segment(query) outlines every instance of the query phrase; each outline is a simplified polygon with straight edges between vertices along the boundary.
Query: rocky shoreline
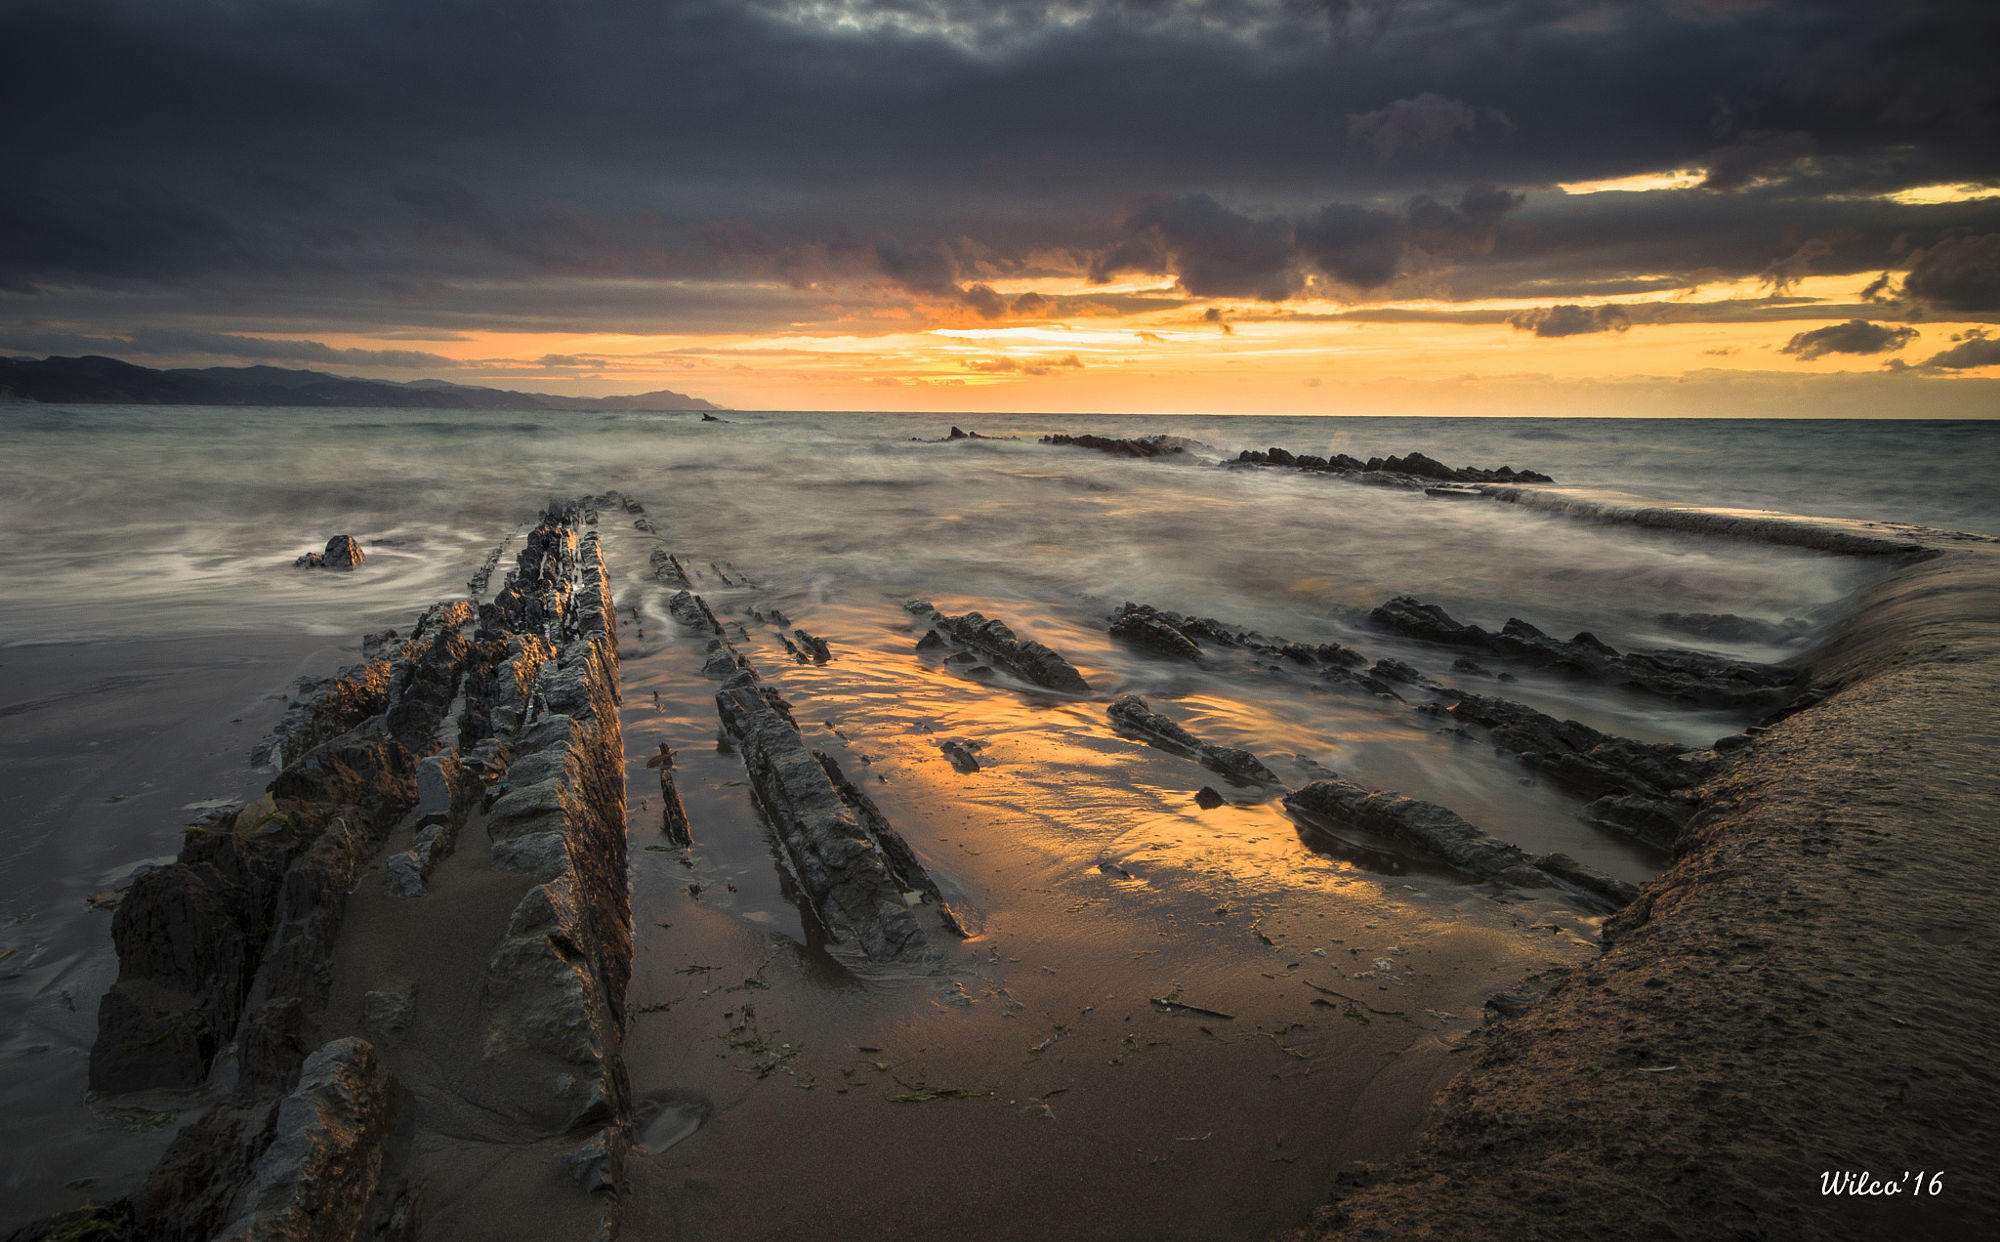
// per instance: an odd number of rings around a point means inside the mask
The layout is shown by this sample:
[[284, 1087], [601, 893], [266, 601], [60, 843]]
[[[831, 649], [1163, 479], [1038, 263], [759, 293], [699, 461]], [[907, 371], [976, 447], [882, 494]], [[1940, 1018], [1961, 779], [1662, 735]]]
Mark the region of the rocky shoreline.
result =
[[[615, 616], [591, 513], [573, 503], [545, 511], [492, 602], [450, 601], [424, 611], [407, 640], [379, 642], [376, 657], [327, 682], [289, 714], [272, 753], [283, 765], [261, 800], [190, 827], [178, 862], [143, 874], [121, 898], [112, 924], [120, 975], [101, 1005], [90, 1083], [102, 1095], [177, 1089], [213, 1099], [134, 1194], [25, 1227], [14, 1238], [409, 1238], [430, 1227], [433, 1202], [456, 1198], [449, 1149], [471, 1142], [503, 1153], [513, 1179], [542, 1168], [572, 1188], [533, 1212], [577, 1237], [603, 1229], [623, 1153], [630, 1140], [629, 1097], [620, 1051], [630, 958]], [[474, 834], [491, 841], [479, 859], [452, 848]], [[468, 1105], [484, 1114], [476, 1140], [459, 1124]]]
[[[1855, 617], [1808, 657], [1831, 694], [1762, 730], [1739, 760], [1699, 787], [1701, 809], [1677, 835], [1679, 859], [1606, 924], [1603, 956], [1480, 1033], [1468, 1067], [1441, 1093], [1415, 1149], [1403, 1160], [1345, 1170], [1332, 1203], [1287, 1240], [1750, 1236], [1765, 1239], [1967, 1238], [2000, 1218], [1991, 1158], [2000, 1148], [2000, 1091], [1981, 1053], [2000, 1014], [2000, 981], [1976, 930], [2000, 924], [2000, 905], [1989, 882], [1993, 824], [2000, 823], [2000, 782], [1990, 761], [2000, 740], [1984, 707], [2000, 686], [2000, 554], [1982, 541], [1928, 560], [1922, 554], [1876, 586]], [[1944, 1168], [1943, 1177], [1890, 1198], [1827, 1195], [1822, 1176], [1864, 1170], [1893, 1185], [1909, 1170]]]
[[[1968, 842], [1993, 784], [1926, 803], [1892, 749], [1929, 745], [1914, 704], [1950, 700], [1962, 717], [1992, 688], [1991, 613], [1991, 550], [1915, 551], [1842, 636], [1799, 659], [1763, 665], [1685, 650], [1621, 651], [1584, 632], [1563, 640], [1518, 617], [1489, 630], [1404, 594], [1336, 625], [1341, 641], [1300, 641], [1142, 604], [1024, 626], [919, 600], [844, 611], [735, 567], [730, 544], [694, 552], [627, 496], [610, 492], [552, 506], [485, 559], [462, 598], [426, 608], [407, 632], [368, 635], [361, 662], [301, 695], [264, 751], [279, 771], [263, 797], [190, 828], [178, 862], [142, 874], [119, 901], [112, 928], [121, 974], [102, 1001], [90, 1083], [103, 1098], [174, 1092], [200, 1109], [139, 1190], [29, 1226], [14, 1238], [407, 1238], [461, 1235], [617, 1237], [634, 1201], [660, 1209], [664, 1118], [708, 1116], [656, 1079], [637, 1102], [625, 1055], [634, 1013], [666, 1013], [694, 990], [627, 998], [634, 979], [635, 826], [653, 824], [679, 907], [646, 906], [645, 926], [708, 928], [705, 953], [721, 949], [742, 866], [763, 870], [798, 918], [717, 994], [775, 990], [766, 968], [783, 945], [842, 979], [833, 1022], [850, 1021], [899, 981], [949, 1015], [989, 1002], [1022, 1017], [997, 944], [967, 951], [1013, 878], [974, 889], [937, 854], [971, 809], [1003, 810], [1062, 746], [1102, 776], [1088, 801], [1126, 777], [1162, 818], [1087, 868], [1119, 901], [1183, 902], [1186, 920], [1226, 938], [1234, 907], [1148, 875], [1174, 798], [1201, 809], [1180, 827], [1218, 860], [1277, 834], [1294, 852], [1440, 876], [1457, 909], [1569, 938], [1508, 949], [1518, 987], [1467, 992], [1495, 1016], [1406, 1163], [1350, 1169], [1314, 1228], [1363, 1236], [1571, 1236], [1647, 1219], [1664, 1237], [1708, 1195], [1737, 1195], [1739, 1231], [1773, 1237], [1839, 1235], [1843, 1220], [1712, 1169], [1713, 1117], [1730, 1117], [1740, 1160], [1794, 1176], [1765, 1112], [1797, 1129], [1837, 1082], [1858, 1091], [1859, 1038], [1816, 963], [1829, 956], [1898, 1024], [1885, 1045], [1911, 1054], [1906, 1092], [1946, 1078], [1954, 1055], [1898, 1033], [1936, 1029], [1935, 996], [1880, 985], [1850, 942], [1828, 943], [1843, 903], [1929, 911], [1920, 930], [1871, 914], [1869, 944], [1976, 945], [1969, 923], [1903, 883], [1886, 832], [1935, 834], [1934, 809]], [[1431, 1064], [1456, 1014], [1392, 1008], [1403, 946], [1333, 956], [1302, 923], [1340, 914], [1295, 892], [1251, 919], [1246, 938], [1279, 957], [1238, 982], [1299, 980], [1309, 1018], [1447, 1023], [1378, 1050]], [[1341, 743], [1312, 756], [1267, 750], [1269, 712], [1362, 721], [1358, 728], [1449, 759], [1517, 800], [1437, 793], [1420, 766], [1370, 765]], [[1639, 740], [1544, 711], [1618, 695], [1749, 727], [1702, 746]], [[644, 649], [649, 615], [672, 620], [646, 651], [654, 713], [665, 721], [697, 707], [713, 736], [648, 733], [627, 770], [617, 612], [627, 606]], [[1476, 485], [1530, 471], [1455, 470], [1417, 454], [1345, 466], [1264, 456], [1254, 461], [1395, 486]], [[938, 718], [875, 725], [866, 750], [832, 718], [904, 680], [930, 685]], [[775, 1042], [748, 1001], [720, 1001], [725, 1053], [753, 1051], [757, 1080], [788, 1068], [800, 1045]], [[1073, 1012], [1026, 1046], [1032, 1064], [1134, 977], [1151, 944], [1094, 981], [1072, 985]], [[1148, 1015], [1232, 1024], [1241, 1008], [1162, 979]], [[732, 786], [755, 827], [752, 857], [716, 867], [721, 791]], [[1081, 439], [1069, 445], [1137, 459], [1182, 456], [1179, 444]], [[896, 1103], [979, 1098], [980, 1092], [897, 1080]], [[1251, 1034], [1298, 1062], [1296, 1010]], [[1064, 792], [1048, 824], [1080, 835], [1094, 814]], [[1671, 629], [1742, 633], [1745, 618], [1690, 613]], [[1978, 1018], [1990, 1007], [1976, 962], [1953, 961]], [[1522, 807], [1576, 819], [1554, 849]], [[647, 586], [614, 606], [607, 556]], [[1121, 1051], [1170, 1046], [1174, 1032], [1125, 1029]], [[1395, 1111], [1431, 1095], [1414, 1068], [1392, 1092]], [[1061, 898], [1063, 929], [1103, 894], [1080, 889]], [[840, 1097], [858, 1072], [892, 1074], [882, 1058], [838, 1068]], [[635, 1062], [657, 1076], [692, 1043]], [[479, 598], [509, 549], [514, 563], [491, 600]], [[1962, 786], [1979, 744], [1949, 751]], [[1183, 1072], [1221, 1072], [1190, 1042]], [[1643, 887], [1627, 882], [1672, 854], [1675, 866]], [[1827, 550], [1883, 554], [1840, 531]], [[884, 1036], [856, 1029], [849, 1044], [873, 1056]], [[1914, 1122], [1891, 1154], [1919, 1159]], [[711, 957], [674, 972], [697, 980], [718, 969]], [[679, 930], [646, 960], [688, 950]], [[1604, 954], [1580, 963], [1605, 915]]]

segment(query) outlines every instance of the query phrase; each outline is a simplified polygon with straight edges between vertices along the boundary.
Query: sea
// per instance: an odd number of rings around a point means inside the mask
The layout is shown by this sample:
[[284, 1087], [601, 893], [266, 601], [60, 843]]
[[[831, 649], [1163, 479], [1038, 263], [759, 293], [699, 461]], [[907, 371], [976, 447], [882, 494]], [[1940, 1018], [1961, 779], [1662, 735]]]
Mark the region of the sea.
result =
[[[360, 635], [403, 625], [426, 603], [465, 594], [474, 571], [528, 527], [545, 501], [615, 492], [638, 501], [660, 540], [707, 574], [718, 601], [777, 606], [845, 653], [817, 683], [842, 736], [916, 767], [913, 734], [942, 724], [1015, 756], [1018, 783], [986, 788], [983, 805], [1049, 826], [1043, 857], [1087, 861], [1127, 841], [1112, 798], [1075, 791], [1131, 788], [1150, 799], [1145, 832], [1197, 831], [1172, 771], [1112, 735], [1096, 708], [1028, 713], [919, 665], [905, 602], [996, 616], [1068, 654], [1105, 695], [1137, 691], [1208, 739], [1279, 757], [1288, 781], [1325, 769], [1448, 805], [1527, 849], [1561, 848], [1608, 872], [1641, 881], [1666, 860], [1579, 828], [1570, 805], [1493, 755], [1384, 716], [1378, 705], [1235, 682], [1124, 650], [1105, 636], [1105, 616], [1128, 600], [1311, 642], [1342, 641], [1377, 657], [1438, 658], [1370, 631], [1368, 609], [1407, 594], [1491, 629], [1516, 616], [1561, 636], [1585, 630], [1623, 650], [1691, 644], [1671, 614], [1722, 613], [1770, 623], [1772, 638], [1704, 646], [1739, 660], [1797, 658], [1883, 571], [1879, 562], [1256, 468], [1221, 468], [1245, 448], [1365, 458], [1418, 451], [1451, 465], [1540, 470], [1569, 494], [1615, 506], [1682, 505], [2000, 535], [2000, 422], [1059, 416], [769, 412], [675, 414], [92, 406], [0, 406], [0, 1203], [0, 1226], [127, 1187], [181, 1121], [175, 1101], [88, 1100], [85, 1067], [98, 998], [115, 976], [108, 907], [137, 871], [172, 859], [184, 824], [269, 780], [250, 757], [306, 678], [357, 660]], [[640, 643], [629, 645], [627, 742], [702, 746], [715, 732], [691, 641], [677, 636], [626, 513], [618, 510], [613, 572]], [[1702, 746], [1750, 719], [1528, 676], [1508, 692], [1551, 713], [1631, 736]], [[725, 912], [776, 937], [808, 940], [759, 847], [717, 848], [712, 864], [732, 877]], [[1259, 876], [1311, 866], [1313, 883], [1363, 864], [1283, 831], [1255, 838]], [[1173, 436], [1186, 452], [1143, 461], [1037, 442], [1047, 433]], [[293, 561], [338, 533], [356, 536], [368, 558], [354, 573], [300, 570]], [[690, 808], [729, 812], [731, 760], [710, 756]], [[1242, 812], [1262, 832], [1284, 821], [1270, 802]], [[969, 860], [963, 888], [1003, 903]], [[663, 707], [635, 722], [640, 687]]]

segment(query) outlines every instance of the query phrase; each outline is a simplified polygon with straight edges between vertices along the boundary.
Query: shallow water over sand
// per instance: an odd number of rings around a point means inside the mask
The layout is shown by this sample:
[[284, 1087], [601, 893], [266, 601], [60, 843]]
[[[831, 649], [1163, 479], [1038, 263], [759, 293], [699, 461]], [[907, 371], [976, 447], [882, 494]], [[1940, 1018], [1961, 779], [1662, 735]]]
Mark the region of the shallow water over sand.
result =
[[[729, 1226], [744, 1198], [772, 1192], [731, 1163], [807, 1157], [770, 1136], [852, 1124], [977, 1146], [998, 1164], [1051, 1139], [1035, 1126], [1077, 1111], [1086, 1144], [1136, 1134], [1117, 1192], [1078, 1175], [1062, 1202], [1097, 1200], [1143, 1233], [1176, 1185], [1228, 1176], [1251, 1125], [1340, 1127], [1347, 1115], [1303, 1103], [1285, 1075], [1314, 1069], [1346, 1083], [1331, 1096], [1357, 1108], [1376, 1072], [1360, 1063], [1449, 1038], [1477, 1019], [1477, 997], [1587, 947], [1591, 921], [1554, 903], [1509, 906], [1392, 849], [1302, 831], [1273, 800], [1115, 732], [1103, 716], [1108, 698], [1136, 692], [1211, 743], [1251, 748], [1294, 787], [1321, 768], [1447, 806], [1532, 852], [1560, 848], [1613, 875], [1641, 880], [1663, 860], [1575, 821], [1576, 800], [1392, 702], [1149, 658], [1109, 639], [1103, 618], [1125, 599], [1411, 662], [1450, 682], [1450, 656], [1367, 629], [1368, 608], [1407, 592], [1490, 628], [1519, 615], [1558, 635], [1586, 628], [1620, 648], [1672, 643], [1661, 612], [1719, 612], [1824, 625], [1875, 571], [1861, 560], [1578, 522], [1513, 506], [1443, 500], [1298, 474], [1119, 459], [1032, 443], [1042, 430], [1187, 434], [1218, 459], [1250, 446], [1371, 456], [1419, 449], [1454, 465], [1535, 467], [1571, 484], [1691, 501], [2000, 530], [1988, 487], [2000, 440], [1980, 425], [1029, 419], [958, 421], [1017, 441], [934, 443], [950, 420], [893, 416], [472, 415], [105, 408], [8, 412], [0, 426], [0, 632], [9, 824], [0, 845], [0, 1075], [0, 1190], [26, 1214], [77, 1200], [62, 1181], [129, 1174], [166, 1135], [79, 1102], [96, 998], [111, 976], [107, 915], [82, 900], [175, 851], [189, 807], [261, 785], [246, 756], [298, 676], [354, 659], [356, 640], [448, 595], [548, 497], [620, 490], [637, 499], [822, 745], [869, 789], [980, 928], [965, 957], [970, 1008], [855, 984], [825, 963], [780, 880], [732, 754], [722, 753], [698, 644], [665, 613], [666, 589], [645, 579], [647, 540], [607, 517], [607, 544], [624, 624], [635, 896], [634, 1077], [680, 1139], [640, 1175], [664, 1221]], [[993, 614], [1068, 655], [1096, 693], [1070, 701], [963, 679], [918, 656], [905, 598]], [[1509, 696], [1626, 736], [1703, 745], [1748, 720], [1522, 671]], [[657, 845], [657, 781], [640, 763], [659, 741], [676, 749], [697, 846], [686, 859]], [[1174, 989], [1237, 1015], [1221, 1110], [1206, 1035], [1147, 1003]], [[1303, 1169], [1275, 1146], [1239, 1192], [1307, 1205], [1323, 1190], [1325, 1145]], [[801, 1049], [775, 1077], [739, 1074], [744, 1002]], [[834, 645], [831, 664], [795, 666], [749, 612], [775, 607]], [[295, 571], [289, 561], [336, 532], [359, 536], [369, 560], [356, 574]], [[1394, 988], [1402, 1021], [1363, 1022], [1299, 979], [1351, 992]], [[894, 1104], [911, 1080], [994, 1093], [977, 1099]], [[983, 743], [981, 773], [957, 773], [936, 748], [953, 737]], [[857, 1197], [856, 1167], [820, 1152], [825, 1185]], [[1206, 783], [1240, 804], [1201, 813], [1190, 796]], [[1783, 659], [1797, 647], [1720, 647], [1740, 659]], [[1116, 1058], [1138, 1081], [1092, 1087]], [[1071, 1078], [1045, 1072], [1093, 1039]]]

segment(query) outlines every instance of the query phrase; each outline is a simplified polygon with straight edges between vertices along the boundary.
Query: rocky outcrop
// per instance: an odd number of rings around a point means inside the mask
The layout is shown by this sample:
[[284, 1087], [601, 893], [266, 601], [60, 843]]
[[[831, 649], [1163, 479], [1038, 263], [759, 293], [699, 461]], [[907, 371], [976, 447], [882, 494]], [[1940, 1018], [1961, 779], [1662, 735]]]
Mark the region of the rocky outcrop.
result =
[[1510, 618], [1498, 633], [1455, 620], [1439, 606], [1400, 595], [1372, 610], [1368, 620], [1378, 628], [1427, 642], [1512, 658], [1523, 663], [1635, 689], [1670, 699], [1704, 705], [1773, 712], [1797, 706], [1808, 693], [1808, 672], [1801, 668], [1737, 662], [1698, 652], [1670, 650], [1622, 653], [1585, 631], [1568, 640], [1556, 639], [1519, 618]]
[[1372, 457], [1365, 461], [1338, 452], [1331, 457], [1294, 453], [1275, 447], [1263, 451], [1243, 450], [1235, 460], [1240, 464], [1285, 467], [1316, 473], [1355, 477], [1360, 482], [1393, 482], [1413, 488], [1429, 482], [1486, 483], [1552, 483], [1553, 479], [1539, 472], [1503, 466], [1493, 470], [1468, 467], [1452, 468], [1418, 451], [1402, 456]]
[[1354, 670], [1367, 663], [1364, 655], [1335, 643], [1309, 644], [1266, 635], [1209, 618], [1191, 617], [1127, 601], [1110, 620], [1109, 633], [1133, 645], [1176, 658], [1200, 660], [1205, 648], [1232, 649], [1286, 665], [1309, 670], [1338, 679], [1363, 680]]
[[1092, 434], [1075, 435], [1057, 433], [1042, 436], [1039, 442], [1043, 444], [1084, 448], [1116, 456], [1139, 458], [1155, 458], [1182, 455], [1187, 452], [1187, 443], [1176, 436], [1158, 435], [1130, 438], [1105, 437]]
[[816, 922], [840, 949], [873, 963], [925, 964], [937, 958], [918, 912], [928, 904], [933, 917], [945, 911], [934, 884], [881, 814], [826, 757], [807, 747], [787, 703], [746, 669], [723, 686], [716, 699], [722, 726], [741, 757], [756, 800], [779, 843], [783, 859]]
[[1738, 539], [1779, 546], [1800, 547], [1837, 555], [1904, 557], [1922, 560], [1937, 553], [1914, 537], [1920, 534], [1960, 541], [1970, 538], [1990, 542], [1991, 536], [1967, 536], [1958, 532], [1924, 531], [1896, 524], [1739, 513], [1692, 506], [1646, 505], [1590, 497], [1556, 489], [1481, 486], [1478, 490], [1488, 498], [1578, 519], [1609, 524], [1637, 526], [1683, 534]]
[[324, 1045], [304, 1062], [296, 1088], [277, 1105], [271, 1136], [241, 1192], [242, 1213], [216, 1236], [226, 1242], [343, 1242], [357, 1235], [380, 1173], [390, 1114], [390, 1079], [367, 1042], [350, 1036]]
[[1483, 727], [1493, 741], [1561, 786], [1591, 801], [1582, 817], [1602, 828], [1670, 851], [1697, 807], [1692, 791], [1719, 772], [1724, 758], [1712, 750], [1698, 750], [1669, 743], [1649, 743], [1608, 735], [1574, 720], [1561, 720], [1507, 699], [1440, 688], [1438, 704], [1426, 705], [1443, 717]]
[[674, 760], [672, 750], [662, 741], [656, 755], [646, 761], [649, 768], [657, 769], [662, 795], [662, 831], [669, 841], [680, 848], [689, 848], [693, 845], [691, 824], [674, 779]]
[[919, 650], [955, 644], [1016, 678], [1044, 688], [1067, 693], [1087, 693], [1090, 688], [1079, 672], [1061, 655], [1038, 641], [1021, 639], [1002, 621], [987, 618], [975, 611], [961, 616], [947, 616], [925, 601], [911, 601], [905, 608], [931, 627]]
[[1928, 1166], [1944, 1134], [1956, 1152], [2000, 1151], [2000, 1087], [1984, 1068], [2000, 1004], [1987, 928], [2000, 924], [2000, 890], [1992, 884], [1993, 826], [2000, 821], [2000, 734], [1989, 706], [2000, 691], [2000, 557], [1976, 545], [1900, 569], [1871, 588], [1854, 616], [1813, 658], [1836, 693], [1775, 725], [1711, 784], [1675, 863], [1605, 928], [1605, 950], [1543, 999], [1469, 1041], [1417, 1139], [1392, 1164], [1344, 1170], [1330, 1187], [1336, 1199], [1286, 1242], [1350, 1239], [1764, 1238], [1774, 1242], [1981, 1238], [2000, 1217], [2000, 1183], [1979, 1173], [1943, 1173], [1938, 1194], [1821, 1195], [1827, 1171], [1874, 1169], [1885, 1180]]
[[536, 882], [519, 901], [486, 970], [487, 1061], [522, 1064], [524, 1076], [543, 1057], [565, 1064], [580, 1087], [521, 1104], [522, 1111], [559, 1134], [588, 1117], [608, 1130], [600, 1137], [612, 1150], [623, 1150], [630, 1095], [619, 1049], [632, 953], [626, 870], [623, 744], [619, 726], [616, 621], [597, 534], [587, 531], [576, 505], [549, 510], [521, 554], [515, 576], [495, 600], [501, 626], [540, 640], [495, 673], [502, 687], [526, 686], [523, 721], [508, 742], [514, 756], [487, 814], [493, 864], [530, 873]]
[[1560, 853], [1534, 858], [1512, 844], [1495, 838], [1444, 807], [1391, 793], [1373, 791], [1336, 777], [1314, 782], [1284, 797], [1285, 806], [1310, 824], [1316, 820], [1369, 832], [1410, 846], [1475, 878], [1497, 881], [1515, 888], [1562, 888], [1582, 897], [1590, 904], [1603, 909], [1617, 909], [1637, 898], [1634, 886], [1600, 875]]
[[[90, 1078], [94, 1091], [117, 1093], [154, 1087], [198, 1086], [247, 1016], [253, 1029], [261, 1018], [297, 1005], [310, 1009], [324, 996], [321, 957], [336, 933], [357, 868], [416, 800], [414, 761], [405, 745], [381, 735], [383, 716], [310, 749], [286, 767], [259, 802], [189, 830], [179, 862], [141, 875], [114, 914], [112, 931], [121, 973], [99, 1006], [99, 1035], [92, 1048]], [[252, 1041], [243, 1059], [246, 1075], [284, 1077], [298, 1062], [282, 1047]], [[245, 1014], [254, 983], [265, 998], [259, 1013]], [[276, 1065], [263, 1061], [266, 1050], [281, 1057]]]
[[1193, 759], [1241, 785], [1277, 785], [1280, 779], [1252, 753], [1243, 749], [1219, 747], [1202, 742], [1184, 728], [1149, 707], [1138, 695], [1124, 695], [1109, 706], [1108, 715], [1115, 726], [1140, 736], [1151, 743]]
[[[421, 998], [410, 986], [369, 992], [355, 1017], [329, 1009], [355, 893], [393, 832], [410, 844], [378, 865], [391, 897], [431, 902], [426, 883], [472, 817], [485, 809], [492, 873], [521, 872], [522, 895], [503, 928], [438, 927], [439, 936], [484, 938], [497, 946], [475, 986], [486, 1035], [448, 1090], [490, 1081], [525, 1145], [590, 1132], [614, 1181], [629, 1139], [629, 1097], [620, 1049], [631, 960], [615, 617], [597, 538], [579, 505], [553, 505], [526, 539], [514, 570], [490, 605], [451, 601], [427, 609], [404, 641], [379, 635], [375, 658], [323, 683], [291, 713], [267, 753], [283, 765], [263, 799], [190, 828], [179, 861], [140, 876], [113, 915], [121, 975], [101, 1003], [91, 1085], [101, 1093], [211, 1085], [221, 1100], [181, 1132], [145, 1187], [115, 1207], [131, 1238], [343, 1239], [406, 1234], [413, 1190], [387, 1139], [397, 1086], [373, 1045], [339, 1027], [343, 1020], [395, 1041], [420, 1017]], [[72, 1222], [53, 1221], [42, 1234], [59, 1238]]]
[[308, 553], [298, 558], [294, 563], [300, 567], [352, 570], [362, 564], [365, 557], [360, 545], [351, 535], [336, 535], [329, 539], [323, 551], [318, 553]]

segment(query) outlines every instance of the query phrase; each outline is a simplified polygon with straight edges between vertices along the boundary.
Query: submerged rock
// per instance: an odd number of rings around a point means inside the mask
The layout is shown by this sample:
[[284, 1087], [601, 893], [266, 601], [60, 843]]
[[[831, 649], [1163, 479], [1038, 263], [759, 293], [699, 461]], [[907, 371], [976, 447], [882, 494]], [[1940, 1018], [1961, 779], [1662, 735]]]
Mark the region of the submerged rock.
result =
[[1519, 470], [1504, 466], [1493, 470], [1468, 467], [1452, 468], [1420, 452], [1412, 452], [1405, 456], [1373, 457], [1364, 462], [1345, 454], [1324, 458], [1308, 454], [1296, 454], [1274, 447], [1264, 451], [1243, 450], [1235, 460], [1240, 464], [1288, 467], [1310, 472], [1352, 476], [1363, 482], [1389, 482], [1412, 488], [1421, 487], [1428, 482], [1489, 483], [1552, 483], [1552, 477], [1531, 470]]
[[1807, 621], [1794, 617], [1774, 622], [1725, 613], [1668, 613], [1659, 614], [1656, 619], [1663, 627], [1711, 641], [1730, 643], [1757, 643], [1769, 645], [1787, 645], [1800, 642], [1810, 633], [1811, 627]]
[[357, 540], [352, 535], [336, 535], [328, 540], [323, 552], [305, 554], [295, 561], [296, 566], [352, 570], [364, 562], [365, 556]]
[[1284, 797], [1286, 807], [1311, 822], [1314, 818], [1376, 834], [1409, 845], [1474, 877], [1498, 881], [1516, 888], [1560, 887], [1578, 894], [1594, 906], [1617, 909], [1637, 894], [1630, 886], [1600, 875], [1562, 854], [1535, 859], [1516, 846], [1491, 835], [1442, 806], [1392, 793], [1372, 791], [1335, 776], [1314, 782]]
[[1047, 445], [1079, 447], [1118, 456], [1141, 458], [1153, 458], [1185, 454], [1187, 444], [1177, 437], [1159, 435], [1131, 438], [1104, 437], [1092, 434], [1075, 435], [1057, 433], [1042, 436], [1039, 442]]
[[1240, 785], [1280, 784], [1278, 777], [1248, 750], [1219, 747], [1202, 742], [1181, 726], [1150, 708], [1138, 695], [1124, 695], [1109, 706], [1108, 714], [1114, 725], [1139, 735], [1150, 742], [1194, 759]]
[[1568, 640], [1556, 639], [1519, 618], [1510, 618], [1498, 633], [1458, 621], [1438, 606], [1399, 595], [1374, 609], [1368, 619], [1379, 628], [1428, 642], [1514, 658], [1533, 665], [1643, 690], [1664, 697], [1711, 706], [1773, 710], [1793, 706], [1808, 690], [1808, 673], [1803, 669], [1732, 661], [1705, 653], [1669, 650], [1622, 653], [1585, 631]]
[[843, 779], [837, 785], [828, 762], [807, 748], [786, 703], [746, 670], [730, 680], [715, 697], [722, 726], [742, 759], [754, 795], [781, 848], [782, 854], [810, 909], [829, 937], [874, 962], [928, 962], [936, 955], [904, 894], [913, 887], [891, 861], [891, 848], [879, 833], [887, 820], [859, 805], [857, 790]]
[[1191, 617], [1126, 601], [1110, 620], [1109, 633], [1130, 643], [1176, 658], [1200, 660], [1205, 646], [1241, 650], [1270, 659], [1318, 670], [1324, 675], [1344, 679], [1354, 676], [1350, 671], [1366, 663], [1365, 657], [1336, 643], [1307, 644], [1269, 636], [1209, 618]]
[[913, 600], [906, 609], [933, 626], [932, 633], [943, 636], [929, 648], [924, 647], [930, 636], [920, 641], [918, 649], [933, 649], [947, 639], [969, 649], [1014, 676], [1047, 689], [1071, 693], [1089, 692], [1090, 687], [1077, 670], [1061, 655], [1038, 641], [1021, 639], [1002, 621], [987, 618], [975, 611], [961, 616], [947, 616], [926, 602]]

